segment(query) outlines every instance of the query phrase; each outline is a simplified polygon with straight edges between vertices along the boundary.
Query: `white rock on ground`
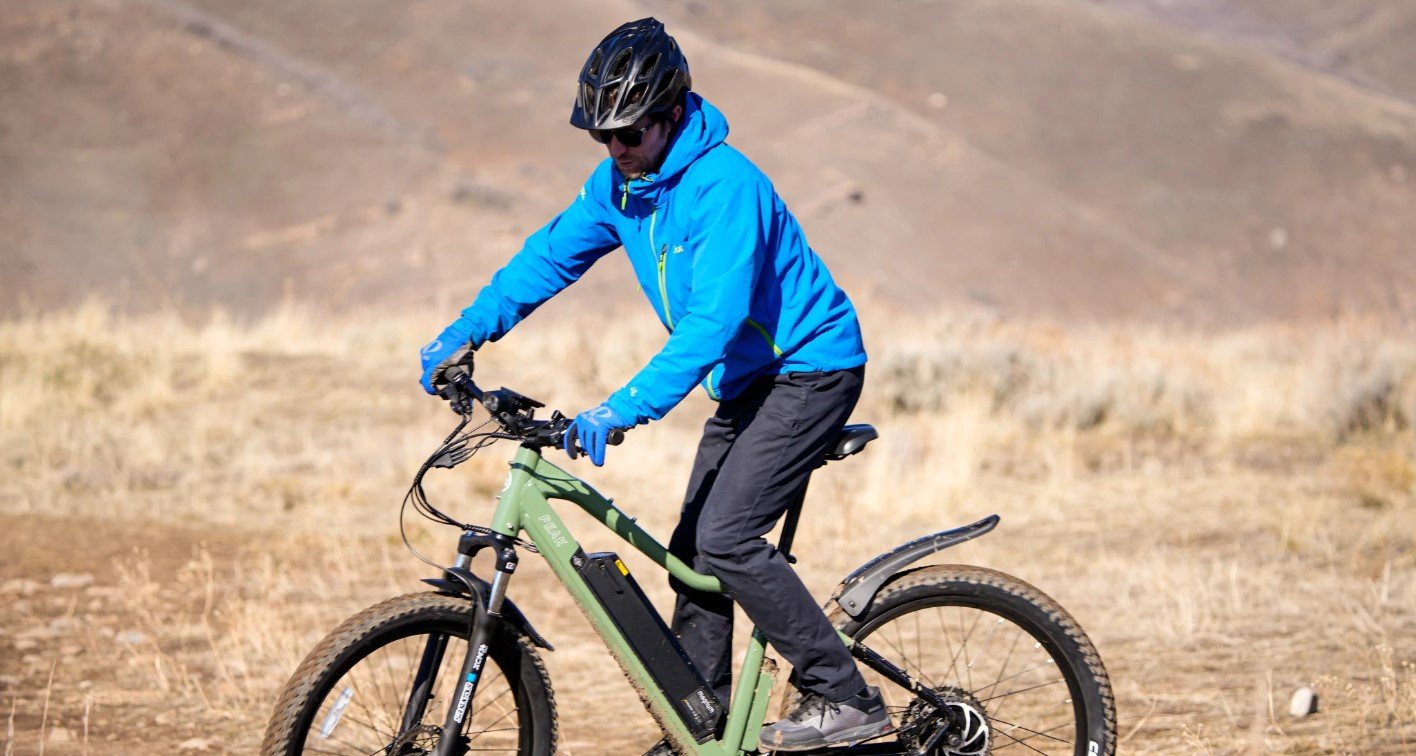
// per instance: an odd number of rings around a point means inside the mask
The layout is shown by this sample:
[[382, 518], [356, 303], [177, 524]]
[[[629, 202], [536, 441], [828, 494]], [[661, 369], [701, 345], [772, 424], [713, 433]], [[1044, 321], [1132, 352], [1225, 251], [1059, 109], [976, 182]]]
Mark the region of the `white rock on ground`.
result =
[[1300, 687], [1294, 692], [1290, 701], [1289, 714], [1294, 717], [1305, 717], [1318, 711], [1318, 696], [1310, 687]]
[[51, 588], [68, 589], [85, 588], [93, 584], [95, 580], [92, 574], [86, 573], [60, 573], [53, 576], [50, 581]]

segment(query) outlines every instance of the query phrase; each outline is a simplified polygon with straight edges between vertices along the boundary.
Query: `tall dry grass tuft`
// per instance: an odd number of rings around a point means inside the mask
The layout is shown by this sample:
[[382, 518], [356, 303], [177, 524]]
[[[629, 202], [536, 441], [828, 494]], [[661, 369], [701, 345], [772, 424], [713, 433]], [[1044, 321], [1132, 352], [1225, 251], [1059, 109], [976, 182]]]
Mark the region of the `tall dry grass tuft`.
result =
[[[1379, 752], [1416, 728], [1416, 434], [1416, 340], [1407, 329], [1358, 319], [1302, 328], [1277, 325], [1216, 334], [1137, 326], [1066, 327], [958, 312], [900, 314], [869, 304], [862, 310], [871, 354], [865, 396], [855, 415], [882, 433], [865, 454], [817, 474], [796, 551], [808, 586], [824, 596], [842, 574], [889, 545], [998, 511], [1004, 523], [994, 534], [945, 555], [1010, 571], [1054, 594], [1095, 637], [1115, 679], [1128, 748], [1140, 752], [1234, 752], [1257, 744], [1325, 752]], [[119, 587], [121, 612], [87, 618], [88, 664], [61, 663], [54, 691], [71, 722], [87, 709], [72, 676], [88, 675], [95, 738], [112, 732], [115, 700], [155, 709], [175, 700], [182, 715], [166, 723], [175, 745], [183, 718], [227, 733], [227, 750], [251, 751], [275, 692], [306, 650], [348, 613], [395, 593], [417, 590], [425, 568], [402, 551], [393, 514], [412, 473], [453, 419], [416, 387], [416, 349], [444, 318], [416, 312], [333, 319], [292, 305], [253, 320], [163, 312], [129, 317], [92, 302], [75, 310], [0, 322], [0, 514], [41, 529], [46, 522], [147, 522], [142, 552], [100, 567], [101, 580]], [[536, 318], [479, 354], [478, 377], [574, 412], [615, 390], [664, 340], [657, 323], [627, 312], [606, 329]], [[570, 753], [622, 753], [653, 736], [654, 729], [591, 636], [535, 564], [517, 578], [525, 610], [560, 649], [551, 655]], [[664, 421], [636, 430], [604, 469], [570, 466], [665, 538], [671, 529], [708, 400], [695, 395]], [[495, 446], [456, 471], [428, 479], [433, 501], [467, 522], [485, 520], [511, 450]], [[1280, 703], [1286, 687], [1314, 683], [1327, 703], [1324, 715], [1297, 722], [1254, 709], [1253, 681], [1260, 676]], [[13, 704], [27, 723], [38, 715], [44, 671], [24, 668]], [[449, 557], [453, 534], [410, 521], [415, 545], [435, 558]], [[572, 512], [569, 525], [592, 548], [625, 549]], [[670, 594], [644, 560], [626, 558], [661, 608]]]

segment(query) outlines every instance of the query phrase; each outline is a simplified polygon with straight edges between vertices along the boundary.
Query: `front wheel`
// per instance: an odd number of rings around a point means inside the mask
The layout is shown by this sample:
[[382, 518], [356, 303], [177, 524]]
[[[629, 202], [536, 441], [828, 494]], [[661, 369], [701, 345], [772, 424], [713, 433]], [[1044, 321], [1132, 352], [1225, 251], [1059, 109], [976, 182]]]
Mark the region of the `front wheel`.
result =
[[[285, 687], [268, 728], [261, 756], [296, 756], [300, 754], [393, 754], [411, 756], [433, 753], [440, 738], [443, 718], [458, 686], [474, 609], [469, 599], [432, 593], [403, 595], [372, 607], [345, 621], [307, 656]], [[554, 697], [544, 665], [530, 643], [502, 625], [490, 638], [489, 657], [472, 703], [474, 713], [464, 732], [466, 740], [453, 751], [549, 756], [555, 752], [556, 718]]]
[[1000, 753], [1110, 756], [1115, 753], [1115, 708], [1109, 679], [1096, 649], [1073, 618], [1051, 598], [1021, 580], [990, 569], [957, 565], [926, 566], [894, 577], [878, 592], [866, 614], [854, 621], [837, 606], [831, 619], [847, 634], [941, 695], [952, 711], [943, 712], [861, 665], [869, 683], [880, 687], [902, 743], [915, 750], [931, 742], [930, 755], [977, 756]]

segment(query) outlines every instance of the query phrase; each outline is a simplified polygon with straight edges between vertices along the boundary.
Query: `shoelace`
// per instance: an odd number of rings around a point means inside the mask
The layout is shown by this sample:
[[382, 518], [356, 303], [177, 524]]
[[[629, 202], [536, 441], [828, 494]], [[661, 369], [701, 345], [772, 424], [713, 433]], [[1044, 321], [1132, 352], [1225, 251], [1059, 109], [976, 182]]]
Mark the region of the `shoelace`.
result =
[[841, 708], [840, 703], [832, 702], [817, 694], [807, 694], [802, 703], [788, 718], [793, 721], [799, 723], [806, 721], [813, 716], [820, 716], [820, 722], [824, 723], [827, 713], [839, 713]]

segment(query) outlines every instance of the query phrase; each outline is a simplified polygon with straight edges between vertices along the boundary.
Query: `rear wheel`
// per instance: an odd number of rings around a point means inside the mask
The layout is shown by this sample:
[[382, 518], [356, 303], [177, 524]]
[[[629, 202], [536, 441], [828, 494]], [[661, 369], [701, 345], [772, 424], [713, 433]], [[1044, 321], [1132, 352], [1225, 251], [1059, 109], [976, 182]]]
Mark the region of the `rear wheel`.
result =
[[[277, 704], [261, 752], [265, 756], [294, 756], [298, 754], [396, 754], [407, 756], [431, 753], [437, 744], [449, 704], [459, 687], [460, 668], [465, 658], [474, 605], [464, 598], [427, 593], [400, 596], [370, 608], [344, 622], [315, 648], [292, 676]], [[531, 644], [504, 626], [492, 635], [486, 665], [471, 704], [474, 713], [465, 730], [467, 749], [477, 752], [548, 756], [555, 752], [556, 718], [554, 697], [545, 668]], [[415, 696], [420, 665], [432, 670], [429, 684]], [[412, 699], [415, 716], [407, 716]]]
[[998, 571], [968, 566], [948, 565], [925, 567], [897, 575], [878, 592], [865, 615], [855, 621], [833, 602], [830, 617], [842, 631], [941, 695], [950, 711], [943, 711], [861, 664], [868, 683], [879, 687], [903, 745], [915, 750], [933, 741], [929, 754], [968, 756], [987, 754], [1052, 754], [1060, 756], [1112, 756], [1115, 751], [1115, 711], [1110, 682], [1097, 651], [1073, 618], [1056, 602], [1031, 585]]

